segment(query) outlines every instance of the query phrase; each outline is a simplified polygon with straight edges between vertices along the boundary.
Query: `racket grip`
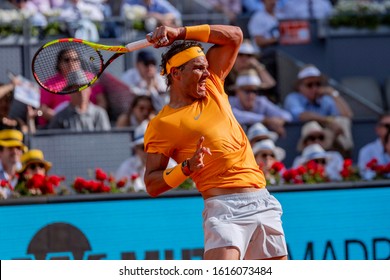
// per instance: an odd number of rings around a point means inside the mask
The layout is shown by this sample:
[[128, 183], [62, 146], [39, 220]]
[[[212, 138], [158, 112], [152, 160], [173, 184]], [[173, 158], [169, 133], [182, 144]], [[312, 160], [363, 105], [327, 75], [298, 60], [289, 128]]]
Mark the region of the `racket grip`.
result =
[[136, 41], [128, 44], [125, 46], [128, 50], [129, 52], [144, 48], [149, 46], [154, 45], [145, 39], [142, 40]]

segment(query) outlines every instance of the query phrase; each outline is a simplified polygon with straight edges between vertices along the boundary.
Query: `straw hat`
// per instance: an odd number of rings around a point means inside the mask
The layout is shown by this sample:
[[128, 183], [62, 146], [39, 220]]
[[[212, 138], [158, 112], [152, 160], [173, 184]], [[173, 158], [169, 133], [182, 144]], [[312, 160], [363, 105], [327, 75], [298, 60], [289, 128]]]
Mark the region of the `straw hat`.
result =
[[268, 130], [268, 128], [261, 123], [258, 122], [249, 127], [249, 128], [247, 132], [247, 136], [250, 142], [258, 140], [265, 140], [265, 138], [271, 139], [271, 140], [275, 142], [278, 138], [278, 134], [275, 132]]
[[324, 135], [323, 148], [326, 149], [330, 148], [332, 144], [333, 140], [333, 138], [332, 133], [328, 130], [324, 128], [316, 121], [309, 121], [302, 126], [301, 131], [301, 135], [297, 145], [297, 150], [301, 152], [303, 150], [304, 146], [304, 142], [307, 137], [315, 133]]
[[0, 146], [7, 147], [21, 147], [25, 152], [29, 149], [24, 145], [23, 140], [23, 135], [21, 131], [13, 129], [3, 129], [5, 130], [0, 130]]
[[40, 163], [44, 164], [46, 172], [48, 172], [52, 166], [52, 163], [45, 160], [44, 157], [43, 152], [40, 150], [36, 149], [32, 149], [22, 155], [21, 160], [22, 166], [20, 170], [18, 170], [18, 173], [21, 173], [25, 171], [28, 166], [29, 165], [33, 163]]
[[274, 142], [273, 141], [269, 139], [264, 139], [266, 140], [263, 140], [256, 142], [252, 149], [253, 150], [253, 154], [255, 155], [261, 151], [264, 150], [269, 150], [273, 152], [277, 161], [282, 161], [285, 157], [286, 153], [284, 149], [276, 146]]

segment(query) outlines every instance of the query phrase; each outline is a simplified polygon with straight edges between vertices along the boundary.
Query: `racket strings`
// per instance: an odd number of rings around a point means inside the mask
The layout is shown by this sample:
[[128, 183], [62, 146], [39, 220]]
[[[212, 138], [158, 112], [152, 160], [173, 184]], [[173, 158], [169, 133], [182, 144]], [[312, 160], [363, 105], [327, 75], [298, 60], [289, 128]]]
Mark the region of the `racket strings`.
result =
[[60, 42], [62, 41], [44, 47], [39, 51], [34, 59], [33, 68], [34, 76], [43, 88], [51, 92], [59, 94], [66, 94], [74, 92], [91, 83], [102, 70], [103, 59], [101, 54], [90, 46], [75, 42]]

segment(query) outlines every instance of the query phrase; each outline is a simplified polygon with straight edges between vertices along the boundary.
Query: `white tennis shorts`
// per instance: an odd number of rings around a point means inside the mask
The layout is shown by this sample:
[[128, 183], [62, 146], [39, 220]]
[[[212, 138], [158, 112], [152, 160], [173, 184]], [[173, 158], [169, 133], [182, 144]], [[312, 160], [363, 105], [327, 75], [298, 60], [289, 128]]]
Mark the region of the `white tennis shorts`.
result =
[[260, 189], [259, 191], [224, 195], [209, 198], [205, 200], [205, 204], [203, 212], [203, 227], [205, 236], [204, 243], [204, 248], [205, 252], [211, 249], [223, 247], [238, 247], [240, 254], [240, 259], [263, 259], [283, 256], [287, 255], [287, 248], [281, 219], [282, 213], [282, 209], [280, 203], [269, 193], [267, 189]]

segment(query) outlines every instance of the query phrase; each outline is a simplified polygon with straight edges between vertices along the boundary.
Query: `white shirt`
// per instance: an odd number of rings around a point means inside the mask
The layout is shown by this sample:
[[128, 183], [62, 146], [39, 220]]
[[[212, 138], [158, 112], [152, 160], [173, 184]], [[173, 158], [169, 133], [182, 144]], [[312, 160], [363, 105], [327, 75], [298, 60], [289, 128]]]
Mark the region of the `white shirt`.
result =
[[153, 90], [148, 89], [147, 83], [141, 76], [137, 68], [132, 68], [122, 73], [121, 80], [137, 95], [150, 95], [152, 98], [153, 104], [156, 110], [160, 112], [161, 108], [169, 102], [168, 98], [168, 94], [166, 93], [167, 87], [165, 80], [159, 73], [156, 73], [155, 76], [157, 86], [156, 89], [151, 89]]
[[261, 36], [267, 39], [274, 38], [279, 38], [280, 34], [279, 33], [279, 21], [278, 19], [279, 15], [274, 16], [264, 11], [259, 11], [252, 15], [248, 23], [248, 31], [249, 33], [251, 38], [252, 38], [256, 36]]

